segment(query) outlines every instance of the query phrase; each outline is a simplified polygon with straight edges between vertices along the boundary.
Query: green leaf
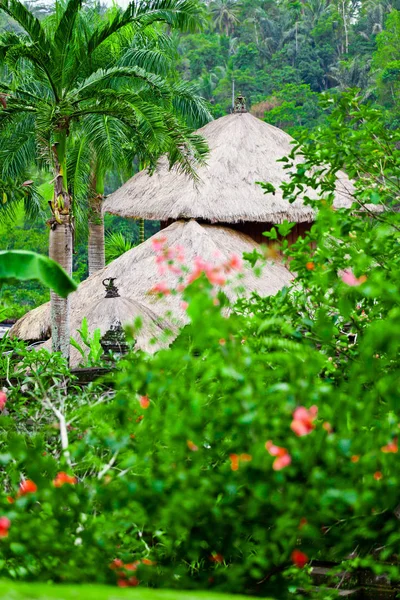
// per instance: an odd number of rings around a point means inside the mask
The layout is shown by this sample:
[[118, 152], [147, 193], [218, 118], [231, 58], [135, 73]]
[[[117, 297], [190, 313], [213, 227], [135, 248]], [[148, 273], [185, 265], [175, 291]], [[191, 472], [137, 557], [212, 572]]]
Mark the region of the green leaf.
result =
[[36, 279], [62, 297], [66, 297], [78, 287], [75, 283], [61, 267], [58, 263], [46, 257], [33, 252], [17, 250], [11, 251], [0, 251], [0, 282], [13, 280], [22, 281]]
[[260, 185], [262, 188], [265, 194], [270, 193], [271, 193], [274, 195], [275, 195], [276, 189], [271, 183], [267, 182], [256, 182], [256, 184]]

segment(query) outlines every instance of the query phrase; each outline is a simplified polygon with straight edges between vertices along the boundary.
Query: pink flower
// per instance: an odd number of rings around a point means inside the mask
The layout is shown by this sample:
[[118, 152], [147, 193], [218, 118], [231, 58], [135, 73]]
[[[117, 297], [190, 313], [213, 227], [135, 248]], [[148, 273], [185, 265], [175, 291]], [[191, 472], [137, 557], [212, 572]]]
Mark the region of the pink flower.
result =
[[228, 271], [231, 270], [235, 270], [240, 271], [242, 268], [243, 264], [241, 258], [237, 255], [233, 254], [230, 258], [228, 262], [226, 264], [226, 268]]
[[148, 292], [151, 294], [169, 295], [172, 291], [170, 290], [165, 282], [159, 282]]
[[359, 286], [367, 280], [367, 276], [363, 275], [358, 278], [355, 276], [351, 269], [345, 269], [341, 271], [340, 270], [339, 275], [340, 277], [344, 283], [351, 287]]
[[309, 410], [304, 407], [299, 407], [294, 411], [293, 416], [293, 420], [290, 426], [292, 430], [296, 435], [301, 436], [307, 435], [312, 432], [315, 427], [314, 422], [317, 417], [318, 411], [318, 406], [312, 406]]
[[154, 251], [159, 252], [163, 250], [165, 245], [167, 241], [167, 239], [164, 235], [164, 237], [156, 238], [152, 240], [152, 244]]
[[0, 411], [4, 410], [7, 401], [7, 397], [5, 393], [1, 391], [0, 392]]
[[188, 285], [200, 277], [203, 273], [207, 278], [211, 284], [221, 286], [226, 283], [226, 279], [221, 272], [221, 268], [213, 265], [200, 257], [196, 257], [194, 260], [194, 268], [193, 272], [189, 275], [188, 280]]
[[288, 452], [285, 448], [274, 445], [271, 440], [266, 442], [265, 446], [270, 455], [276, 457], [272, 465], [273, 469], [277, 471], [282, 469], [291, 464], [292, 459]]
[[184, 301], [183, 300], [180, 304], [180, 305], [183, 310], [187, 310], [188, 306], [189, 306], [188, 302]]

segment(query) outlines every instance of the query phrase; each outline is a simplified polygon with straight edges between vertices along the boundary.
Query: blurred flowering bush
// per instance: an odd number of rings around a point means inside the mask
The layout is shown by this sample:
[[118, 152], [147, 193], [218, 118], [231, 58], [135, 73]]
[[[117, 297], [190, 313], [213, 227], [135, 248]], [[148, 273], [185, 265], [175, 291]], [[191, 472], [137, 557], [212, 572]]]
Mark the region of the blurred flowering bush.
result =
[[[290, 201], [304, 184], [321, 192], [319, 217], [307, 236], [289, 248], [285, 241], [280, 245], [298, 279], [274, 298], [242, 300], [228, 319], [222, 315], [226, 303], [220, 274], [199, 261], [182, 296], [190, 321], [173, 345], [151, 357], [137, 351], [120, 362], [114, 376], [115, 393], [96, 385], [81, 391], [50, 375], [9, 388], [2, 402], [0, 461], [3, 475], [3, 492], [0, 502], [0, 576], [61, 581], [104, 581], [126, 587], [141, 585], [225, 590], [278, 598], [300, 597], [303, 589], [313, 598], [337, 598], [338, 589], [315, 591], [310, 581], [311, 560], [334, 560], [350, 571], [362, 565], [398, 579], [400, 479], [398, 464], [399, 408], [400, 272], [398, 203], [400, 155], [398, 135], [380, 126], [379, 114], [347, 94], [332, 110], [329, 129], [320, 130], [303, 150], [304, 167], [287, 163], [294, 176], [284, 191]], [[353, 210], [332, 210], [334, 174], [344, 167], [355, 182]], [[258, 266], [266, 253], [247, 257]], [[176, 248], [167, 259], [172, 263], [180, 253]], [[171, 293], [171, 289], [159, 288], [154, 293]], [[364, 205], [369, 204], [385, 209], [378, 212]], [[169, 252], [160, 241], [159, 253]], [[235, 258], [231, 269], [241, 268]]]

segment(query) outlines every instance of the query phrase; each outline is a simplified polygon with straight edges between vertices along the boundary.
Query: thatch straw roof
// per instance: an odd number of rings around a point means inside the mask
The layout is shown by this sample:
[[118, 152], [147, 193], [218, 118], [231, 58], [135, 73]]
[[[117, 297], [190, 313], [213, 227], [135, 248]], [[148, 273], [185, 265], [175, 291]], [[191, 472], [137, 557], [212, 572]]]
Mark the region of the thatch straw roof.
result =
[[[300, 222], [312, 222], [316, 215], [310, 206], [305, 206], [300, 199], [292, 204], [282, 198], [282, 192], [279, 188], [283, 181], [288, 181], [288, 173], [277, 160], [291, 153], [293, 139], [283, 131], [256, 118], [249, 113], [234, 113], [211, 122], [197, 132], [208, 141], [210, 152], [207, 165], [198, 168], [197, 172], [201, 182], [197, 184], [175, 168], [169, 170], [167, 158], [161, 159], [155, 172], [151, 177], [146, 171], [141, 171], [105, 200], [104, 211], [124, 217], [141, 218], [153, 220], [184, 219], [192, 218], [221, 223], [251, 222], [280, 223], [285, 220]], [[335, 207], [350, 207], [352, 203], [350, 193], [353, 188], [347, 176], [341, 172], [337, 187]], [[276, 186], [275, 194], [265, 194], [256, 181], [268, 182]], [[308, 197], [316, 197], [315, 192], [307, 190]]]
[[[214, 265], [220, 265], [234, 255], [242, 256], [243, 252], [252, 252], [254, 248], [259, 248], [258, 244], [245, 234], [220, 226], [201, 225], [192, 220], [187, 222], [177, 221], [143, 243], [129, 251], [80, 284], [77, 291], [70, 295], [71, 309], [71, 325], [76, 331], [85, 316], [89, 317], [96, 302], [101, 302], [101, 311], [105, 300], [102, 282], [105, 278], [112, 277], [117, 279], [120, 297], [140, 303], [140, 311], [149, 310], [149, 320], [154, 324], [156, 317], [167, 318], [169, 322], [179, 325], [188, 322], [180, 294], [162, 297], [149, 293], [155, 285], [164, 282], [170, 288], [176, 288], [180, 277], [168, 269], [164, 275], [160, 275], [153, 246], [154, 239], [164, 238], [168, 248], [180, 247], [184, 257], [184, 264], [191, 267], [197, 256]], [[223, 288], [228, 297], [234, 301], [239, 295], [249, 295], [254, 291], [263, 296], [273, 295], [292, 280], [292, 274], [280, 262], [268, 262], [259, 278], [245, 262], [240, 280], [233, 280]], [[27, 340], [45, 339], [43, 333], [50, 331], [50, 308], [48, 303], [22, 317], [12, 328], [10, 334]], [[129, 323], [133, 313], [128, 311], [124, 314], [121, 310], [120, 316], [123, 324]], [[137, 344], [138, 347], [149, 350], [147, 333]], [[100, 323], [96, 316], [96, 322]]]

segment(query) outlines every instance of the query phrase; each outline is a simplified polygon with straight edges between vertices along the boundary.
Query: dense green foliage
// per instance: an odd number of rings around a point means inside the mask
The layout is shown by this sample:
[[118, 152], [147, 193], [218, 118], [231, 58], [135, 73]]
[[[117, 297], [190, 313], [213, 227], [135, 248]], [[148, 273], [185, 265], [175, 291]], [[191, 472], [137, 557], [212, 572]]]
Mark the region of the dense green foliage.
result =
[[[348, 93], [332, 107], [328, 121], [303, 148], [303, 165], [287, 164], [292, 173], [291, 183], [283, 187], [289, 202], [305, 184], [319, 192], [319, 215], [311, 231], [289, 248], [284, 240], [281, 248], [298, 274], [294, 284], [273, 297], [242, 300], [228, 318], [224, 312], [228, 299], [210, 283], [210, 269], [204, 264], [199, 277], [187, 285], [187, 270], [181, 272], [190, 323], [170, 347], [151, 356], [134, 351], [118, 363], [112, 377], [113, 390], [99, 382], [80, 389], [62, 359], [43, 350], [28, 354], [22, 344], [3, 340], [3, 350], [14, 348], [12, 354], [2, 354], [0, 369], [14, 375], [0, 419], [0, 455], [5, 487], [0, 502], [0, 574], [5, 577], [60, 582], [92, 582], [234, 592], [287, 599], [300, 596], [298, 588], [306, 589], [309, 598], [337, 598], [338, 589], [314, 590], [310, 576], [311, 559], [336, 560], [349, 571], [363, 565], [399, 581], [398, 474], [398, 392], [400, 313], [399, 215], [393, 208], [399, 193], [398, 172], [400, 164], [399, 135], [383, 126], [381, 113]], [[350, 175], [359, 174], [353, 190], [348, 190], [354, 201], [353, 209], [332, 210], [334, 176], [345, 165]], [[270, 247], [245, 257], [258, 269], [275, 248]], [[285, 223], [267, 234], [271, 241], [285, 235], [291, 226]], [[226, 277], [234, 277], [239, 261], [220, 266]]]
[[[338, 93], [350, 87], [360, 87], [364, 96], [382, 103], [397, 116], [399, 108], [398, 84], [399, 34], [399, 4], [380, 1], [362, 1], [310, 0], [304, 3], [288, 0], [281, 2], [270, 0], [245, 0], [241, 2], [230, 0], [216, 0], [207, 6], [210, 18], [207, 30], [200, 34], [182, 36], [179, 48], [181, 54], [180, 69], [186, 78], [199, 82], [203, 95], [212, 102], [216, 116], [226, 113], [231, 105], [232, 79], [236, 88], [246, 96], [255, 113], [271, 122], [276, 124], [274, 110], [285, 103], [295, 101], [294, 107], [300, 107], [310, 99], [310, 93], [314, 93], [314, 106], [318, 94], [328, 91]], [[308, 128], [314, 126], [317, 106], [314, 111], [300, 121], [294, 114], [281, 125], [288, 127], [299, 125]], [[297, 98], [293, 98], [293, 86], [298, 87]], [[288, 117], [293, 108], [289, 107]]]

